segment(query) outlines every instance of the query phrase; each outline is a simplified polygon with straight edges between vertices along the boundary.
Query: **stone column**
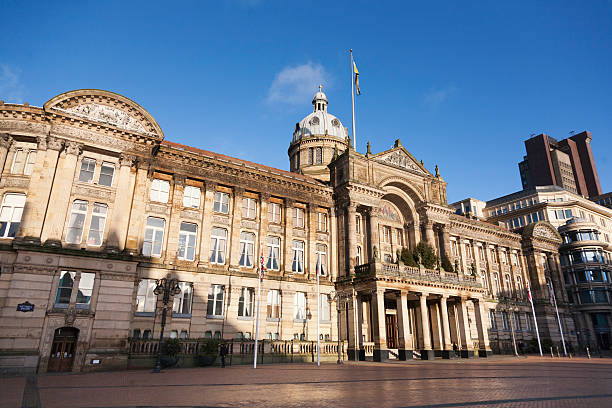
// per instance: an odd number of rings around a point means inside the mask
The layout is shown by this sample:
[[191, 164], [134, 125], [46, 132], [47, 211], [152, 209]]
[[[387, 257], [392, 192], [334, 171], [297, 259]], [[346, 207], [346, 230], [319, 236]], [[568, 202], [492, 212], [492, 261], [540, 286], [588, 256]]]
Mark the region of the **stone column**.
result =
[[13, 142], [13, 138], [8, 134], [0, 134], [0, 176], [4, 172], [5, 164], [6, 166], [6, 161], [10, 147]]
[[30, 180], [27, 199], [17, 237], [27, 242], [35, 243], [41, 244], [41, 235], [45, 216], [48, 205], [54, 176], [57, 164], [59, 153], [63, 145], [63, 141], [54, 137], [39, 137], [37, 149], [36, 162]]
[[[316, 280], [316, 272], [317, 274], [316, 265], [316, 242], [317, 218], [316, 205], [310, 202], [305, 210], [305, 224], [307, 235], [307, 239], [305, 245], [305, 272], [310, 280]], [[322, 280], [328, 278], [320, 278]]]
[[[49, 207], [53, 211], [48, 211], [45, 219], [41, 236], [41, 241], [46, 245], [61, 247], [62, 235], [66, 220], [70, 215], [71, 210], [70, 199], [78, 158], [81, 152], [82, 146], [75, 142], [69, 141], [65, 143], [64, 150], [61, 152], [52, 186], [49, 202]], [[86, 224], [83, 227], [83, 235], [81, 243], [85, 243], [87, 238]]]
[[117, 177], [116, 186], [116, 197], [111, 214], [110, 225], [106, 246], [108, 250], [112, 251], [116, 250], [121, 251], [125, 248], [126, 238], [128, 231], [130, 212], [132, 204], [135, 182], [131, 170], [135, 162], [135, 157], [128, 155], [121, 155], [119, 164], [120, 165]]
[[473, 356], [473, 350], [470, 350], [470, 346], [468, 343], [471, 337], [469, 331], [468, 315], [467, 311], [466, 302], [466, 298], [460, 297], [462, 298], [458, 298], [456, 306], [457, 314], [457, 318], [459, 325], [459, 336], [461, 343], [461, 358], [467, 358]]
[[[371, 207], [368, 214], [368, 230], [369, 238], [368, 236], [369, 248], [368, 247], [369, 255], [369, 261], [374, 263], [374, 247], [376, 246], [378, 250], [378, 257], [377, 261], [380, 261], [380, 241], [379, 236], [380, 232], [379, 227], [379, 218], [378, 209]], [[362, 249], [362, 253], [364, 253], [364, 249]]]
[[293, 216], [292, 211], [294, 211], [294, 201], [290, 199], [285, 199], [285, 210], [283, 215], [284, 229], [285, 233], [284, 250], [284, 256], [282, 262], [284, 266], [280, 268], [286, 273], [288, 272], [291, 273], [292, 269], [292, 265], [293, 255], [292, 251], [293, 231]]
[[412, 336], [410, 333], [410, 319], [408, 311], [407, 298], [407, 292], [402, 291], [397, 295], [396, 304], [398, 323], [398, 343], [399, 348], [398, 353], [400, 360], [405, 360], [412, 359]]
[[479, 357], [487, 357], [490, 352], [491, 352], [487, 330], [488, 326], [488, 316], [484, 308], [484, 302], [480, 299], [473, 299], [475, 314], [478, 335], [479, 347], [478, 353]]
[[386, 330], [384, 296], [385, 292], [384, 289], [377, 289], [372, 295], [371, 308], [372, 306], [372, 321], [374, 348], [374, 361], [383, 361], [388, 360], [388, 353], [386, 339]]
[[139, 245], [140, 234], [145, 232], [143, 227], [146, 223], [146, 205], [148, 194], [147, 190], [149, 174], [149, 164], [143, 161], [138, 163], [133, 196], [137, 198], [133, 201], [131, 211], [129, 217], [128, 230], [126, 242], [126, 251], [132, 254], [137, 254], [140, 248]]
[[[200, 254], [198, 267], [205, 267], [209, 265], [210, 261], [210, 257], [211, 233], [213, 220], [214, 206], [214, 200], [217, 184], [210, 181], [205, 181], [205, 190], [204, 194], [202, 223], [200, 245]], [[227, 242], [226, 244], [226, 251], [227, 249]]]
[[359, 296], [356, 292], [352, 292], [350, 303], [351, 307], [347, 308], [348, 346], [348, 358], [355, 361], [364, 360], [360, 357], [361, 343], [361, 320], [360, 315], [361, 311], [360, 306], [361, 301]]
[[425, 360], [434, 359], [434, 353], [432, 349], [430, 330], [429, 316], [428, 312], [427, 299], [428, 293], [423, 292], [419, 295], [420, 299], [421, 324], [422, 328], [423, 348], [421, 351], [421, 358]]
[[334, 283], [339, 276], [338, 271], [338, 259], [337, 252], [338, 254], [337, 240], [338, 234], [336, 212], [335, 207], [331, 206], [329, 214], [329, 233], [328, 237], [329, 247], [329, 270], [330, 278]]
[[443, 252], [445, 257], [449, 259], [449, 262], [451, 259], [451, 248], [450, 241], [449, 226], [445, 225], [442, 225], [441, 227], [443, 246]]
[[353, 275], [356, 259], [356, 206], [352, 203], [347, 206], [346, 210], [347, 214], [347, 224], [348, 224], [346, 240], [346, 247], [345, 249], [348, 261], [347, 264], [347, 275]]
[[228, 253], [230, 254], [229, 261], [230, 268], [239, 268], [240, 256], [240, 246], [239, 242], [240, 238], [242, 213], [242, 201], [244, 189], [239, 187], [234, 187], [233, 192], [233, 199], [231, 229], [229, 233], [227, 245], [228, 245]]
[[449, 320], [448, 311], [447, 301], [448, 299], [448, 295], [442, 295], [440, 299], [440, 306], [442, 321], [443, 341], [444, 345], [443, 349], [448, 351], [452, 350], [451, 337]]
[[444, 345], [443, 344], [441, 325], [441, 320], [437, 303], [433, 303], [429, 305], [430, 320], [431, 324], [433, 337], [432, 338], [432, 345], [434, 350], [443, 350]]
[[435, 240], [435, 235], [433, 229], [433, 224], [432, 222], [428, 222], [424, 224], [426, 242], [434, 248], [434, 250], [437, 250], [437, 246]]
[[170, 184], [171, 193], [169, 198], [170, 210], [170, 215], [168, 219], [168, 225], [167, 229], [168, 233], [168, 238], [165, 243], [166, 247], [163, 252], [166, 256], [166, 260], [175, 260], [178, 256], [178, 237], [180, 232], [181, 216], [181, 212], [183, 208], [183, 200], [185, 185], [185, 176], [178, 174], [174, 174], [172, 182]]

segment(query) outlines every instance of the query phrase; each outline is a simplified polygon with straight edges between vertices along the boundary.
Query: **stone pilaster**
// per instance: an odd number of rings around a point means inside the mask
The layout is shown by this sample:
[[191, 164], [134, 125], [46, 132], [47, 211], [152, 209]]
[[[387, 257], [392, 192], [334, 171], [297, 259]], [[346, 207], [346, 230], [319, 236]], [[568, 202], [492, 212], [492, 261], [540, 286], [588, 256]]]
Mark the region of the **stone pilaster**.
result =
[[185, 184], [185, 176], [176, 174], [173, 177], [170, 188], [172, 192], [169, 199], [170, 207], [170, 216], [168, 222], [168, 238], [166, 241], [166, 260], [172, 260], [177, 259], [178, 253], [178, 239], [181, 221], [181, 214], [183, 207], [183, 200]]
[[126, 242], [125, 250], [134, 254], [138, 254], [140, 249], [140, 242], [139, 241], [141, 234], [144, 235], [144, 225], [146, 225], [146, 202], [148, 201], [149, 193], [147, 189], [148, 185], [149, 171], [149, 167], [147, 163], [139, 162], [136, 174], [134, 191], [133, 196], [139, 198], [133, 201], [128, 225], [129, 225]]
[[483, 300], [479, 299], [473, 299], [475, 315], [478, 336], [479, 346], [479, 357], [486, 357], [490, 350], [489, 338], [487, 333], [488, 325], [488, 315], [485, 309], [485, 305]]
[[443, 350], [452, 350], [451, 337], [449, 320], [447, 303], [448, 299], [448, 295], [442, 295], [440, 299], [440, 310], [442, 321], [443, 343]]
[[293, 230], [293, 221], [294, 201], [286, 198], [283, 217], [283, 221], [285, 234], [284, 249], [284, 255], [282, 261], [282, 265], [281, 269], [286, 273], [291, 273], [292, 269], [293, 251], [292, 252]]
[[231, 230], [229, 233], [228, 241], [229, 265], [233, 268], [239, 268], [240, 256], [240, 238], [242, 214], [242, 200], [244, 192], [244, 188], [234, 187], [233, 194], [232, 219]]
[[206, 180], [203, 207], [203, 214], [201, 230], [200, 249], [200, 260], [198, 264], [199, 267], [205, 267], [209, 265], [210, 261], [211, 239], [212, 221], [214, 210], [214, 200], [217, 184]]
[[466, 299], [461, 297], [457, 299], [456, 306], [457, 318], [459, 325], [459, 339], [461, 343], [461, 350], [467, 350], [471, 348], [471, 345], [468, 343], [471, 337], [470, 335], [467, 310]]
[[385, 320], [384, 289], [377, 289], [372, 295], [371, 305], [372, 311], [372, 321], [374, 348], [374, 361], [383, 361], [388, 359], [388, 353], [386, 339], [386, 324]]
[[3, 173], [6, 166], [6, 162], [9, 150], [13, 142], [13, 137], [8, 134], [0, 134], [0, 174]]
[[135, 163], [135, 156], [123, 155], [120, 158], [118, 173], [115, 184], [116, 186], [116, 197], [112, 212], [109, 231], [106, 246], [109, 251], [123, 251], [125, 248], [127, 235], [129, 226], [130, 210], [133, 199], [135, 180], [131, 170]]
[[403, 291], [397, 294], [396, 304], [398, 323], [398, 342], [399, 350], [398, 352], [400, 360], [412, 359], [411, 347], [412, 349], [412, 336], [410, 333], [410, 319], [408, 311], [407, 296], [407, 292]]

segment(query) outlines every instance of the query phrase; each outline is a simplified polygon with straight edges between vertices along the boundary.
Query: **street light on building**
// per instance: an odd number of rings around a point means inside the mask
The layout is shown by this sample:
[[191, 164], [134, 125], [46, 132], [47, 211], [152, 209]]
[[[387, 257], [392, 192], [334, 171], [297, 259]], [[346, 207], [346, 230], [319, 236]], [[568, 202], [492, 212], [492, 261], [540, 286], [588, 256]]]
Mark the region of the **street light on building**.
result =
[[173, 278], [171, 279], [163, 278], [156, 281], [156, 286], [153, 293], [157, 296], [163, 294], [162, 300], [163, 306], [161, 324], [161, 330], [159, 338], [157, 358], [156, 361], [156, 365], [153, 372], [158, 374], [161, 370], [161, 362], [162, 344], [164, 331], [166, 320], [167, 306], [171, 295], [173, 296], [181, 293], [181, 291], [178, 280]]

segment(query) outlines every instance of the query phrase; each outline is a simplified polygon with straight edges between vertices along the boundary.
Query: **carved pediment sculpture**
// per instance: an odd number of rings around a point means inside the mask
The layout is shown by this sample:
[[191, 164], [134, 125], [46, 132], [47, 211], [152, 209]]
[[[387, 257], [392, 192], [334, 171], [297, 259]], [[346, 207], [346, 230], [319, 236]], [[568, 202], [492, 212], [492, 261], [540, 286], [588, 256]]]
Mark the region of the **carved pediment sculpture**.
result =
[[405, 149], [401, 148], [395, 148], [389, 151], [377, 154], [374, 157], [377, 161], [414, 171], [421, 174], [425, 174], [427, 173], [411, 154], [410, 155]]

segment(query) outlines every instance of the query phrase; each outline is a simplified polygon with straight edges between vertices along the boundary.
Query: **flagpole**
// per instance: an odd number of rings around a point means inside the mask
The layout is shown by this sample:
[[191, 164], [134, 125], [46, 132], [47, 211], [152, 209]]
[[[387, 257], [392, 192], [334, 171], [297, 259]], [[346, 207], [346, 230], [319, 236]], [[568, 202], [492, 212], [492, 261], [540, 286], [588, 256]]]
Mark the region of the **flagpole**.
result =
[[318, 260], [317, 263], [317, 273], [316, 271], [317, 277], [316, 283], [317, 293], [317, 365], [320, 366], [320, 303], [321, 305], [320, 298], [319, 280], [320, 270], [320, 260]]
[[534, 321], [535, 327], [538, 343], [540, 355], [543, 356], [542, 348], [540, 338], [538, 325], [532, 295], [529, 282], [528, 280], [527, 283], [528, 294], [531, 305]]
[[355, 103], [354, 80], [354, 63], [353, 58], [352, 49], [350, 49], [351, 63], [351, 84], [352, 106], [352, 122], [353, 142], [353, 146], [356, 151], [356, 144], [355, 121]]
[[547, 284], [549, 288], [549, 290], [552, 295], [552, 297], [556, 312], [561, 338], [564, 351], [564, 355], [567, 356], [567, 352], [566, 347], [562, 325], [560, 320], [559, 313], [557, 305], [556, 298], [554, 291], [554, 286], [553, 288], [552, 280], [547, 280]]
[[258, 343], [258, 331], [259, 325], [260, 303], [260, 297], [262, 277], [262, 270], [261, 272], [262, 265], [260, 265], [258, 269], [258, 282], [257, 305], [256, 317], [255, 340], [255, 346], [254, 355], [253, 368], [256, 369], [257, 367]]

